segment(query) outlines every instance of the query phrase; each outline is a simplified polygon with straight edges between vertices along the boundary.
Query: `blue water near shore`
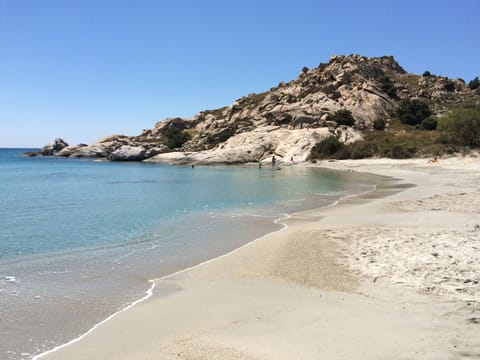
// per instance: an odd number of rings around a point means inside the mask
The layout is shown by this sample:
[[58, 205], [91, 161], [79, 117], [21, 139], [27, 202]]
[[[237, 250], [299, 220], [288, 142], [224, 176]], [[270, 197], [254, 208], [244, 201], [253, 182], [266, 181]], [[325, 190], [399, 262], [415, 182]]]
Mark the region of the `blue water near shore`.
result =
[[297, 166], [284, 166], [280, 172], [267, 167], [260, 169], [256, 166], [180, 167], [153, 164], [101, 162], [89, 160], [21, 157], [27, 149], [0, 149], [0, 297], [3, 315], [0, 319], [0, 358], [12, 359], [29, 358], [83, 332], [96, 322], [142, 295], [148, 284], [147, 280], [184, 268], [226, 252], [280, 227], [274, 221], [288, 213], [327, 205], [344, 196], [371, 190], [374, 182], [371, 178]]

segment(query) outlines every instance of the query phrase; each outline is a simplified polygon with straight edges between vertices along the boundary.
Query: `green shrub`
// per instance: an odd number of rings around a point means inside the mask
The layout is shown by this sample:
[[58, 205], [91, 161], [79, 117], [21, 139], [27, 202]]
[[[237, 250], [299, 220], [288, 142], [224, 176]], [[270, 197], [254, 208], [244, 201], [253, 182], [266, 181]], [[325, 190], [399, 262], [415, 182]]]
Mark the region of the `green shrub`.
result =
[[395, 145], [390, 149], [390, 153], [387, 156], [393, 159], [405, 159], [413, 157], [417, 149], [413, 146], [409, 146]]
[[385, 129], [386, 123], [384, 119], [380, 118], [377, 118], [373, 123], [373, 129], [374, 129], [378, 131], [383, 131]]
[[352, 115], [351, 111], [350, 111], [346, 109], [341, 109], [337, 111], [332, 115], [330, 115], [330, 119], [334, 121], [339, 125], [353, 126], [355, 124], [355, 120]]
[[362, 141], [358, 141], [349, 145], [348, 149], [349, 153], [349, 158], [354, 159], [360, 159], [374, 157], [378, 152], [378, 148], [376, 144], [369, 142]]
[[330, 157], [344, 147], [344, 144], [339, 141], [335, 136], [331, 136], [322, 140], [313, 147], [312, 152], [312, 157], [315, 158], [325, 159]]
[[394, 84], [391, 79], [387, 76], [385, 76], [380, 80], [381, 84], [381, 88], [389, 97], [393, 98], [397, 98], [397, 94], [396, 92], [397, 90]]
[[461, 108], [452, 110], [445, 116], [439, 119], [438, 126], [438, 130], [441, 131], [443, 137], [456, 144], [467, 145], [474, 145], [472, 146], [480, 145], [480, 107], [472, 107], [470, 108]]
[[428, 131], [436, 130], [438, 123], [438, 122], [437, 118], [433, 116], [430, 116], [426, 118], [420, 123], [420, 128], [424, 130], [430, 130]]
[[455, 91], [455, 85], [453, 81], [447, 81], [444, 87], [445, 90], [450, 92]]
[[341, 94], [338, 90], [335, 90], [331, 93], [330, 98], [334, 100], [335, 100], [339, 99], [342, 95]]
[[432, 76], [430, 71], [426, 70], [422, 75], [424, 77], [428, 77]]
[[470, 81], [468, 85], [471, 90], [474, 90], [480, 88], [480, 82], [479, 77], [475, 77], [474, 79]]
[[173, 127], [166, 129], [163, 133], [166, 139], [165, 141], [165, 145], [172, 149], [181, 147], [184, 143], [191, 139], [191, 135], [186, 132]]
[[410, 125], [416, 125], [420, 123], [424, 119], [430, 116], [432, 113], [427, 103], [417, 99], [403, 99], [397, 111], [397, 116], [402, 123]]

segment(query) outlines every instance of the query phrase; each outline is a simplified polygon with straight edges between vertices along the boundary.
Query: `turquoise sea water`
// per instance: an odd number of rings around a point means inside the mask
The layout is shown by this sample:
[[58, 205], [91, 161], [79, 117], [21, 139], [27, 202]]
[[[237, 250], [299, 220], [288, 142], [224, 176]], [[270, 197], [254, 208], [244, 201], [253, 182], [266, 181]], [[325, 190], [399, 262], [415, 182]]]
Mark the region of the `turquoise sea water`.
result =
[[262, 235], [280, 228], [274, 221], [288, 213], [327, 205], [346, 195], [373, 189], [373, 178], [297, 166], [285, 166], [279, 172], [267, 167], [260, 169], [256, 166], [224, 167], [177, 167], [153, 164], [100, 162], [88, 160], [20, 157], [26, 149], [0, 149], [0, 359], [26, 359], [77, 336], [105, 317], [141, 296], [149, 286], [148, 280], [193, 265], [231, 250]]

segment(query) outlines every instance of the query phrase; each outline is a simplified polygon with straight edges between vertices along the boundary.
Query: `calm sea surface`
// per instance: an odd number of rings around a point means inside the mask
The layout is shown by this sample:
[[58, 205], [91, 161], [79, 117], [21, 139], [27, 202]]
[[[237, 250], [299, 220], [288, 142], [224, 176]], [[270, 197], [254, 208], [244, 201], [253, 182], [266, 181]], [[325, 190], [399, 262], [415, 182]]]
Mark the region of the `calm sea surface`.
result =
[[285, 166], [279, 172], [267, 167], [259, 169], [255, 166], [227, 167], [178, 167], [137, 163], [117, 163], [67, 159], [20, 157], [27, 149], [0, 149], [0, 359], [26, 359], [76, 337], [104, 318], [144, 295], [150, 285], [148, 280], [191, 266], [231, 250], [282, 226], [274, 221], [295, 211], [329, 205], [341, 197], [373, 189], [375, 179], [365, 175], [335, 172], [297, 166]]

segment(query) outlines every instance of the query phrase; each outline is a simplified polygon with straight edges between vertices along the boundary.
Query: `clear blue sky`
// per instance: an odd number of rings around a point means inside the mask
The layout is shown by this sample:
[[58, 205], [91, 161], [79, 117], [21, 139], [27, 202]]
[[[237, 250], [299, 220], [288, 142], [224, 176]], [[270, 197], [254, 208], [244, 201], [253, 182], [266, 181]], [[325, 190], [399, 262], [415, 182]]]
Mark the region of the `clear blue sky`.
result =
[[255, 0], [169, 0], [0, 0], [0, 147], [14, 147], [41, 146], [56, 137], [62, 137], [71, 144], [82, 142], [90, 143], [105, 135], [116, 133], [135, 135], [166, 117], [191, 116], [201, 110], [223, 106], [248, 93], [263, 91], [283, 81], [295, 79], [303, 66], [313, 67], [328, 60], [331, 55], [357, 53], [367, 56], [393, 55], [408, 72], [421, 73], [427, 69], [435, 74], [468, 80], [480, 75], [480, 0], [404, 0], [400, 1], [350, 0]]

